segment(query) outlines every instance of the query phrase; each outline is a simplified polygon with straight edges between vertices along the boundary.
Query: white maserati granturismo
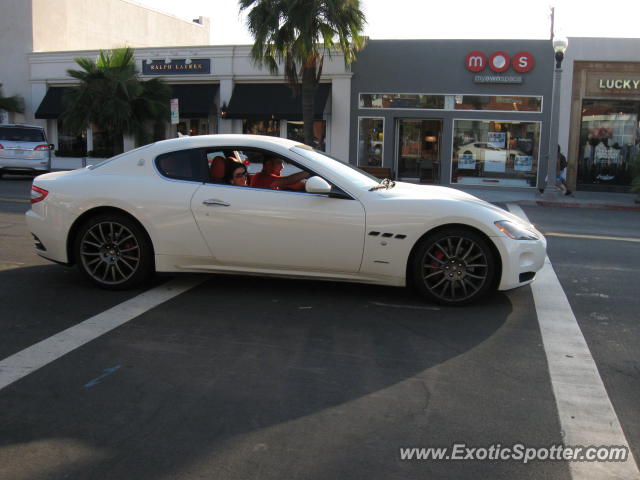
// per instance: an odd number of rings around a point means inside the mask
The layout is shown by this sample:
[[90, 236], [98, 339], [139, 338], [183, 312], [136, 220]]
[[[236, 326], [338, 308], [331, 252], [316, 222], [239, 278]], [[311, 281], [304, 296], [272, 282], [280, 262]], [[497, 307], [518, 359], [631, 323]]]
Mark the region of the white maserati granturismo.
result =
[[25, 217], [35, 240], [36, 252], [43, 257], [67, 265], [75, 264], [88, 279], [103, 288], [126, 288], [144, 281], [155, 272], [209, 272], [296, 277], [400, 286], [412, 284], [430, 301], [451, 305], [471, 303], [490, 291], [511, 289], [531, 282], [545, 260], [546, 240], [534, 226], [497, 207], [456, 189], [380, 180], [312, 148], [286, 139], [245, 135], [212, 135], [165, 140], [136, 149], [83, 169], [39, 175], [32, 184], [31, 207]]

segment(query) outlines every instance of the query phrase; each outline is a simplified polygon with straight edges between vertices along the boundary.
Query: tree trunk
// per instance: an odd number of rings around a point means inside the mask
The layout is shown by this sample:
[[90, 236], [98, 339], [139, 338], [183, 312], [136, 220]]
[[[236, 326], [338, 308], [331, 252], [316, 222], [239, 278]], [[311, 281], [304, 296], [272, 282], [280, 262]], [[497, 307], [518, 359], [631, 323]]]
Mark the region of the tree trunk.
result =
[[302, 103], [303, 111], [304, 133], [304, 143], [315, 148], [314, 141], [313, 129], [314, 119], [314, 101], [316, 86], [316, 67], [315, 62], [310, 62], [303, 67], [302, 84]]

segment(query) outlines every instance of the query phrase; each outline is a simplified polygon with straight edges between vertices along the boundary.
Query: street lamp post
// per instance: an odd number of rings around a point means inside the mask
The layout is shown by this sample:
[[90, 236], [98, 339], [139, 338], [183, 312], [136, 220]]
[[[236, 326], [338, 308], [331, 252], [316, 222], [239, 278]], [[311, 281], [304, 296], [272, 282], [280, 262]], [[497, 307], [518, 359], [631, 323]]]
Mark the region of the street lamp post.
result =
[[558, 159], [558, 136], [559, 124], [560, 94], [562, 71], [562, 62], [564, 58], [564, 53], [568, 45], [568, 40], [564, 37], [555, 37], [552, 43], [555, 54], [555, 64], [553, 85], [552, 104], [549, 141], [547, 171], [547, 176], [546, 187], [543, 194], [544, 197], [551, 198], [556, 197], [558, 193], [555, 188], [556, 182], [556, 167]]

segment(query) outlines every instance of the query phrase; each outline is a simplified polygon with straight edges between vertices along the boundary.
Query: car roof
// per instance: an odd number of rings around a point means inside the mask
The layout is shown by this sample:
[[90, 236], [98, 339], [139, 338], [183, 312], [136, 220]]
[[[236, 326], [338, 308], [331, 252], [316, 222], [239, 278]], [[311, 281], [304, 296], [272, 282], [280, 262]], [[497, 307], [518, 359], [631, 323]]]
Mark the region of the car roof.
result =
[[254, 147], [259, 148], [261, 147], [266, 148], [271, 145], [278, 145], [288, 149], [302, 143], [295, 141], [278, 137], [242, 134], [217, 134], [213, 135], [203, 135], [171, 139], [159, 141], [153, 145], [163, 150], [194, 148], [198, 148], [216, 145]]

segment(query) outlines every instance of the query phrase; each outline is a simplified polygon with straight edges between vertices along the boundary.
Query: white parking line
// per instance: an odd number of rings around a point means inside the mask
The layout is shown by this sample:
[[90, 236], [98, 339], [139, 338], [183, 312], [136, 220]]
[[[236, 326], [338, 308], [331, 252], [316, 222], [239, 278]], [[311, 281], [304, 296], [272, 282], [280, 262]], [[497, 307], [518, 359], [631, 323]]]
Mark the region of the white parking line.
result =
[[[544, 266], [531, 286], [557, 408], [565, 445], [596, 446], [606, 445], [629, 446], [584, 337], [565, 294], [548, 257]], [[625, 462], [589, 463], [573, 462], [569, 464], [572, 478], [581, 480], [602, 479], [640, 479], [640, 473], [629, 449], [629, 459]], [[511, 212], [528, 221], [526, 215], [518, 205], [508, 204], [508, 208]]]
[[0, 362], [0, 390], [83, 345], [124, 324], [151, 309], [183, 293], [203, 282], [204, 278], [177, 278], [128, 300], [23, 350], [5, 359]]

